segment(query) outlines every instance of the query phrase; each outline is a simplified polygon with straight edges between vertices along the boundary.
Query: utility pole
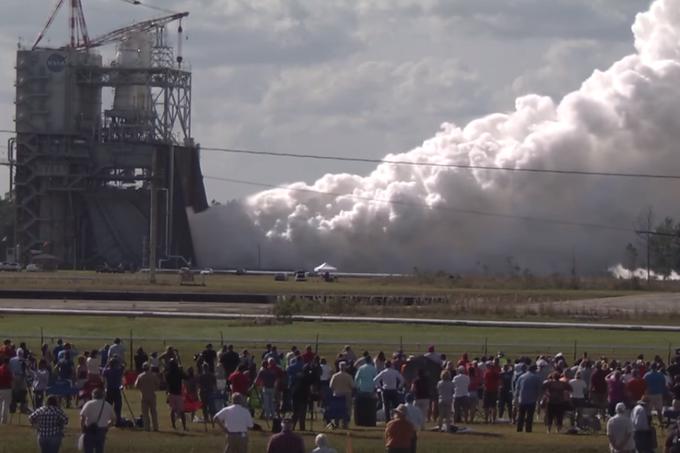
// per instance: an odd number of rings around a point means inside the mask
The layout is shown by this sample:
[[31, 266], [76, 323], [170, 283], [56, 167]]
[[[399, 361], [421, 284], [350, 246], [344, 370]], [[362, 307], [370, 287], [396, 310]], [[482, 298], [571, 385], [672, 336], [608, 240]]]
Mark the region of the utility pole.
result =
[[152, 156], [150, 206], [149, 256], [149, 280], [152, 285], [156, 283], [157, 246], [158, 208], [157, 210], [158, 198], [158, 179], [159, 175], [158, 166], [158, 148], [154, 146]]
[[652, 212], [650, 208], [647, 217], [647, 241], [646, 245], [647, 251], [647, 255], [646, 259], [647, 263], [647, 285], [649, 288], [650, 280], [650, 267], [651, 269], [650, 260], [650, 237], [651, 237], [650, 233], [652, 230]]

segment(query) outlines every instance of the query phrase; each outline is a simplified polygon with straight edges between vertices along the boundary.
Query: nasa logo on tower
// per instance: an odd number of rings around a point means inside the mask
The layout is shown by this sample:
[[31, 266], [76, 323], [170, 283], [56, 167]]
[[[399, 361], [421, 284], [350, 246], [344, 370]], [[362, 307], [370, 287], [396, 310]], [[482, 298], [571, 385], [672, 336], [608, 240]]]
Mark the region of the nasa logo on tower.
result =
[[51, 54], [46, 61], [46, 65], [49, 70], [53, 72], [62, 72], [66, 64], [66, 60], [64, 56], [59, 54]]

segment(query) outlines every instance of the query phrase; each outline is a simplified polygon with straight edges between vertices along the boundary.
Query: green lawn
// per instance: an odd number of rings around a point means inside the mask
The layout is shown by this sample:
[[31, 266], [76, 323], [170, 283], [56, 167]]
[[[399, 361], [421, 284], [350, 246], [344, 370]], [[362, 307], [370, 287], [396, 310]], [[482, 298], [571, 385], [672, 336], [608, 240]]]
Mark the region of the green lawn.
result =
[[[493, 425], [471, 424], [472, 433], [458, 435], [433, 432], [420, 432], [418, 451], [432, 453], [467, 452], [544, 452], [549, 450], [553, 452], [605, 452], [608, 444], [603, 434], [571, 436], [553, 434], [548, 436], [540, 423], [536, 422], [534, 434], [518, 433], [509, 425]], [[220, 452], [224, 446], [224, 436], [216, 429], [209, 428], [207, 434], [202, 423], [190, 423], [188, 433], [173, 431], [170, 426], [168, 411], [163, 398], [159, 393], [159, 411], [161, 432], [149, 434], [142, 431], [111, 429], [107, 439], [107, 452], [142, 452], [146, 453], [177, 452]], [[22, 425], [0, 426], [0, 453], [28, 452], [37, 451], [34, 433], [23, 418]], [[357, 453], [376, 453], [385, 451], [382, 439], [383, 428], [380, 424], [377, 428], [353, 428], [350, 433], [353, 451]], [[76, 409], [69, 409], [70, 426], [61, 451], [67, 453], [76, 452], [78, 417]], [[340, 453], [344, 453], [348, 440], [347, 431], [341, 430], [328, 434], [331, 445]], [[250, 452], [264, 452], [269, 434], [265, 432], [257, 432], [250, 435]], [[308, 452], [312, 450], [314, 436], [325, 429], [317, 419], [314, 424], [315, 430], [303, 433]], [[126, 393], [136, 416], [139, 409], [137, 393], [129, 389]], [[125, 406], [123, 415], [129, 418], [130, 414]]]
[[[310, 322], [303, 323], [264, 325], [192, 320], [108, 317], [26, 316], [0, 316], [0, 337], [33, 336], [28, 346], [37, 347], [41, 326], [47, 342], [60, 335], [74, 342], [79, 349], [97, 347], [117, 336], [127, 338], [132, 329], [135, 347], [142, 344], [147, 351], [158, 350], [170, 343], [180, 348], [185, 359], [199, 351], [206, 340], [219, 344], [221, 332], [225, 341], [260, 352], [265, 341], [277, 342], [283, 351], [292, 340], [300, 346], [304, 343], [314, 343], [317, 333], [321, 340], [320, 353], [332, 357], [346, 341], [356, 343], [355, 349], [394, 350], [402, 336], [407, 352], [422, 352], [428, 343], [436, 343], [441, 351], [453, 355], [465, 350], [482, 355], [485, 342], [489, 353], [495, 352], [503, 342], [504, 351], [514, 355], [521, 353], [556, 352], [558, 347], [569, 356], [576, 340], [578, 355], [583, 351], [579, 345], [616, 345], [614, 349], [587, 347], [591, 355], [604, 354], [627, 358], [637, 355], [643, 347], [656, 348], [658, 353], [665, 357], [669, 342], [680, 347], [680, 335], [637, 332], [599, 331], [576, 329], [512, 329]], [[539, 422], [533, 434], [518, 434], [508, 425], [472, 425], [473, 433], [456, 435], [428, 432], [421, 433], [418, 451], [432, 453], [465, 452], [606, 452], [607, 444], [605, 435], [546, 435]], [[177, 433], [169, 430], [169, 419], [163, 396], [159, 394], [159, 406], [161, 410], [161, 433], [156, 434], [114, 429], [110, 433], [107, 452], [217, 452], [223, 449], [224, 437], [217, 431], [204, 433], [202, 424], [191, 424], [189, 433]], [[0, 453], [36, 451], [35, 440], [32, 432], [28, 426], [0, 427]], [[353, 452], [384, 452], [381, 428], [352, 430]], [[75, 410], [69, 410], [71, 426], [62, 451], [75, 452], [77, 415]], [[252, 433], [250, 452], [264, 452], [267, 436], [263, 433]], [[347, 439], [346, 431], [330, 434], [332, 445], [343, 453]], [[126, 392], [136, 414], [138, 410], [138, 399], [135, 390]], [[311, 452], [314, 432], [304, 433], [307, 448]], [[321, 426], [317, 420], [315, 426], [317, 433]], [[508, 344], [523, 344], [513, 348]], [[650, 356], [654, 351], [644, 350]], [[124, 416], [130, 416], [124, 407]]]
[[666, 359], [669, 348], [680, 347], [680, 334], [648, 332], [575, 329], [539, 329], [456, 327], [397, 324], [302, 322], [287, 324], [265, 324], [211, 320], [105, 317], [42, 316], [0, 316], [0, 337], [32, 337], [26, 341], [35, 348], [39, 341], [41, 327], [46, 341], [50, 342], [61, 336], [72, 341], [81, 349], [99, 347], [117, 336], [127, 340], [132, 332], [134, 347], [140, 345], [150, 351], [162, 349], [165, 344], [172, 344], [182, 350], [197, 351], [208, 341], [218, 344], [222, 341], [258, 351], [268, 342], [277, 343], [283, 351], [294, 343], [302, 347], [304, 343], [314, 344], [318, 333], [321, 353], [334, 356], [343, 344], [351, 342], [358, 349], [394, 351], [403, 342], [405, 351], [415, 353], [423, 352], [428, 344], [437, 344], [439, 351], [456, 356], [465, 350], [477, 355], [502, 351], [509, 355], [563, 352], [569, 358], [575, 350], [579, 356], [584, 350], [592, 354], [628, 359], [642, 352], [648, 355], [658, 354]]

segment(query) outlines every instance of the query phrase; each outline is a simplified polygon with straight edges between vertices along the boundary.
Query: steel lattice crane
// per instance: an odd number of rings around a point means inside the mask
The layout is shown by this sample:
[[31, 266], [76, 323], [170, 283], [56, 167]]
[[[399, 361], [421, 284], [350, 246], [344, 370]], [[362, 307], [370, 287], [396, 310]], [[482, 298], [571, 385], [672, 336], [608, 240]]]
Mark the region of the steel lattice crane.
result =
[[[69, 19], [70, 29], [70, 47], [76, 49], [85, 49], [97, 47], [110, 43], [120, 41], [128, 34], [132, 32], [141, 32], [163, 27], [167, 24], [174, 21], [179, 21], [179, 32], [182, 33], [181, 20], [190, 14], [187, 12], [180, 12], [157, 18], [144, 21], [128, 26], [117, 29], [90, 40], [83, 11], [81, 0], [69, 0], [70, 4], [70, 15]], [[35, 50], [43, 38], [46, 32], [52, 24], [56, 16], [66, 0], [58, 0], [45, 26], [38, 36], [31, 49]], [[122, 0], [126, 2], [137, 5], [142, 3], [137, 0]], [[182, 58], [179, 54], [177, 58]]]

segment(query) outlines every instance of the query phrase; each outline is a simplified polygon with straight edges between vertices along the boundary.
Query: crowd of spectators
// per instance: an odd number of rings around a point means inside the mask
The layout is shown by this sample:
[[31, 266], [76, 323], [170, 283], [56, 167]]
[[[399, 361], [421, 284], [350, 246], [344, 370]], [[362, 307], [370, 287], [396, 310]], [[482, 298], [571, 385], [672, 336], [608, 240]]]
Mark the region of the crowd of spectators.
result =
[[[349, 428], [352, 421], [359, 426], [374, 426], [385, 421], [385, 445], [388, 452], [416, 452], [419, 430], [454, 432], [475, 423], [512, 423], [518, 432], [533, 432], [535, 419], [542, 420], [547, 433], [594, 431], [606, 428], [611, 452], [655, 451], [658, 428], [669, 426], [665, 451], [680, 451], [676, 423], [668, 423], [680, 413], [680, 356], [667, 366], [659, 355], [648, 361], [643, 355], [628, 361], [583, 356], [569, 362], [564, 355], [508, 358], [501, 353], [492, 356], [472, 357], [465, 353], [453, 360], [431, 347], [418, 357], [401, 351], [356, 354], [348, 344], [331, 360], [319, 355], [311, 345], [282, 351], [270, 343], [258, 354], [225, 345], [217, 349], [210, 344], [183, 363], [179, 350], [171, 346], [149, 354], [140, 347], [131, 355], [118, 337], [109, 345], [87, 351], [78, 351], [73, 344], [59, 340], [54, 348], [46, 343], [34, 353], [23, 342], [17, 346], [8, 338], [0, 347], [0, 424], [9, 423], [11, 414], [25, 413], [37, 431], [42, 452], [57, 452], [68, 420], [62, 408], [79, 408], [83, 448], [87, 452], [102, 452], [109, 427], [135, 427], [159, 431], [157, 393], [165, 392], [172, 428], [187, 430], [189, 420], [222, 427], [227, 437], [226, 453], [248, 451], [248, 431], [266, 426], [274, 431], [267, 452], [304, 453], [304, 444], [295, 431], [307, 431], [309, 423], [322, 418], [325, 429]], [[122, 411], [126, 387], [139, 390], [141, 418], [126, 420]], [[314, 452], [332, 452], [325, 435], [318, 435]]]

